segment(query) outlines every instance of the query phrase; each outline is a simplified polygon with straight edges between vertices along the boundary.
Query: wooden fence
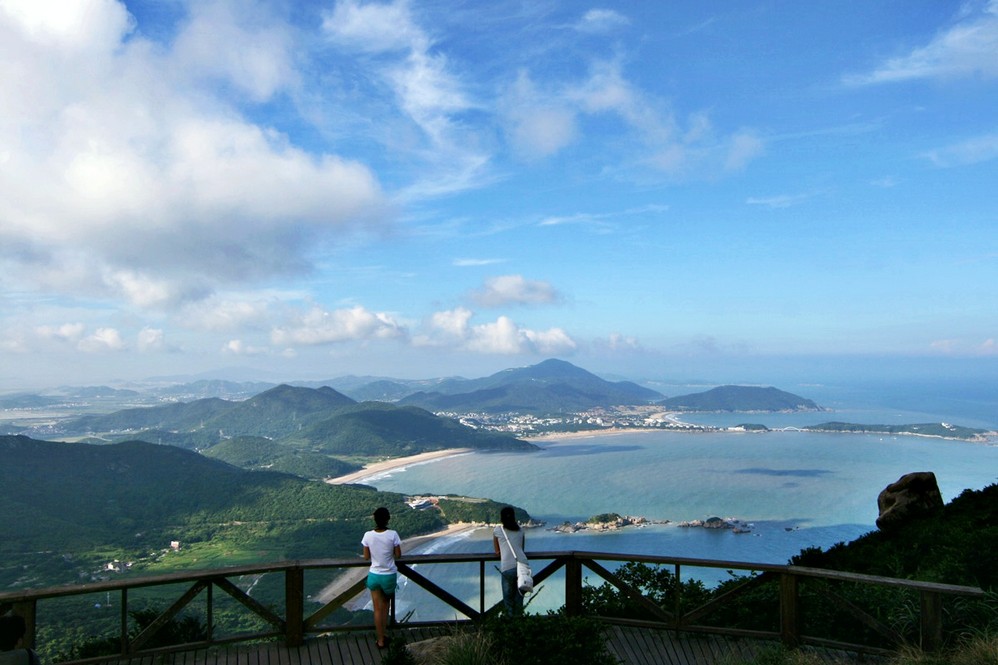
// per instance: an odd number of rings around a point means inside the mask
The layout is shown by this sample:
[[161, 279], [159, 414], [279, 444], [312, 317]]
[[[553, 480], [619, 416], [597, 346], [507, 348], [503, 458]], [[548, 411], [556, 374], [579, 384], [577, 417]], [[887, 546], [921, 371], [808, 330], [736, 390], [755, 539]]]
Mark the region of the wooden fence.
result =
[[[769, 639], [777, 638], [789, 646], [808, 644], [849, 650], [874, 652], [897, 646], [904, 638], [883, 622], [834, 591], [836, 584], [894, 588], [916, 596], [920, 645], [925, 650], [936, 650], [945, 642], [944, 605], [956, 598], [983, 599], [987, 594], [979, 588], [930, 583], [784, 565], [577, 551], [528, 553], [535, 570], [535, 585], [540, 585], [557, 573], [564, 576], [564, 611], [570, 615], [583, 613], [583, 586], [594, 585], [583, 575], [586, 570], [623, 592], [641, 611], [643, 618], [599, 617], [608, 622], [680, 631], [693, 631]], [[58, 599], [89, 594], [115, 594], [120, 617], [117, 639], [121, 656], [129, 657], [259, 639], [280, 638], [290, 646], [301, 645], [308, 635], [355, 629], [359, 626], [330, 625], [329, 616], [364, 589], [363, 577], [314, 610], [306, 611], [305, 574], [310, 571], [346, 570], [366, 567], [368, 562], [353, 558], [305, 560], [175, 573], [61, 587], [0, 593], [0, 615], [12, 612], [25, 617], [28, 629], [27, 642], [33, 644], [38, 630], [38, 605]], [[486, 564], [497, 560], [494, 554], [435, 554], [402, 556], [398, 561], [399, 573], [440, 600], [462, 616], [457, 622], [476, 622], [498, 610], [498, 605], [486, 607]], [[679, 583], [668, 608], [655, 603], [614, 573], [615, 565], [629, 562], [670, 567], [677, 583], [685, 569], [718, 569], [738, 574], [740, 584], [699, 607], [686, 609]], [[801, 587], [816, 588], [835, 605], [882, 639], [876, 645], [847, 643], [818, 634], [806, 635], [801, 629], [807, 608], [801, 602]], [[774, 613], [779, 616], [772, 630], [754, 630], [704, 623], [712, 612], [727, 606], [744, 593], [768, 583], [776, 586]], [[202, 594], [208, 638], [200, 642], [152, 649], [150, 640]], [[465, 601], [421, 574], [414, 566], [423, 565], [478, 564], [478, 600]], [[184, 589], [158, 617], [137, 635], [130, 621], [130, 593], [149, 588], [178, 586]], [[265, 630], [218, 636], [213, 615], [218, 590], [237, 601], [266, 626]], [[231, 579], [268, 574], [284, 575], [283, 610], [264, 605]], [[105, 657], [72, 661], [78, 663], [97, 662]]]

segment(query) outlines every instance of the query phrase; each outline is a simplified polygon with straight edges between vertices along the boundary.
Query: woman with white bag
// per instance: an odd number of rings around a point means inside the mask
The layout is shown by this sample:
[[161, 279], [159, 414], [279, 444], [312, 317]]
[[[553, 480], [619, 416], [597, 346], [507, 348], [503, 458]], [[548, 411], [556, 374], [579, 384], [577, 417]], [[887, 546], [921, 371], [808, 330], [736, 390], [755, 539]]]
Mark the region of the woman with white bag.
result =
[[493, 540], [494, 550], [500, 557], [500, 570], [504, 605], [508, 616], [520, 616], [523, 612], [523, 594], [532, 591], [533, 585], [527, 558], [524, 551], [525, 543], [525, 535], [516, 519], [514, 509], [509, 505], [500, 510], [500, 524], [494, 529]]

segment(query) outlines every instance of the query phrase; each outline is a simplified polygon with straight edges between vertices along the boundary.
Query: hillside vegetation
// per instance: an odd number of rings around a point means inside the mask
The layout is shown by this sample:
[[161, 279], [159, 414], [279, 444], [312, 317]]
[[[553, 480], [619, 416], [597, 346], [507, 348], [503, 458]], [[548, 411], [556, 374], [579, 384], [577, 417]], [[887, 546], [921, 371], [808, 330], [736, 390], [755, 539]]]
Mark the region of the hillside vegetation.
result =
[[494, 520], [500, 506], [490, 501], [469, 502], [458, 512], [460, 520], [435, 510], [416, 511], [406, 505], [404, 496], [362, 486], [332, 485], [272, 471], [249, 471], [179, 448], [136, 441], [99, 446], [86, 444], [40, 441], [21, 436], [1, 436], [0, 443], [0, 513], [18, 518], [6, 520], [0, 552], [5, 564], [0, 571], [0, 585], [32, 586], [77, 582], [81, 573], [111, 558], [144, 560], [179, 540], [185, 549], [207, 544], [230, 553], [214, 565], [239, 562], [356, 555], [361, 534], [371, 526], [371, 513], [380, 504], [392, 511], [392, 525], [403, 537], [435, 531], [450, 521], [465, 521], [476, 515], [480, 521]]
[[703, 392], [674, 397], [663, 400], [657, 403], [670, 410], [685, 411], [764, 411], [768, 412], [791, 411], [817, 411], [821, 409], [816, 403], [809, 399], [772, 387], [761, 387], [726, 385]]
[[662, 397], [660, 393], [627, 381], [610, 382], [565, 361], [550, 359], [529, 367], [508, 369], [480, 379], [453, 379], [442, 381], [430, 391], [419, 391], [404, 398], [398, 403], [419, 406], [435, 411], [482, 412], [562, 413], [582, 411], [593, 408], [621, 405], [646, 404]]
[[507, 434], [467, 427], [452, 419], [440, 417], [420, 408], [376, 402], [359, 403], [328, 387], [310, 388], [280, 385], [240, 402], [214, 398], [121, 410], [107, 414], [82, 416], [59, 424], [57, 432], [61, 438], [75, 438], [92, 444], [140, 440], [203, 452], [207, 456], [249, 469], [267, 469], [291, 472], [306, 478], [323, 478], [348, 473], [358, 468], [357, 459], [405, 456], [427, 451], [454, 448], [524, 451], [536, 450], [536, 446]]

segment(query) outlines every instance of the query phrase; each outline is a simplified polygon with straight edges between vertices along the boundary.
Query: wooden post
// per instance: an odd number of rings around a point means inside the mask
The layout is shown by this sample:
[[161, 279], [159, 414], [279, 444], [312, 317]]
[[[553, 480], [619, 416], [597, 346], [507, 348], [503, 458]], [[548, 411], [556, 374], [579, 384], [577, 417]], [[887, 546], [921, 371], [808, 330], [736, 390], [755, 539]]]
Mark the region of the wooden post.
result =
[[479, 611], [483, 616], [485, 613], [485, 561], [483, 560], [479, 562], [479, 569], [480, 578], [479, 582], [480, 600], [480, 606]]
[[128, 624], [128, 588], [126, 587], [121, 589], [120, 602], [120, 654], [127, 655], [130, 650]]
[[674, 566], [674, 572], [675, 590], [673, 602], [674, 610], [674, 625], [677, 635], [682, 623], [682, 605], [681, 592], [682, 586], [680, 578], [681, 572], [681, 566], [677, 562]]
[[578, 616], [582, 614], [582, 562], [573, 556], [566, 561], [565, 570], [565, 608], [567, 616]]
[[780, 576], [780, 633], [783, 644], [790, 648], [796, 648], [799, 644], [799, 599], [798, 578], [794, 575], [783, 572]]
[[939, 650], [943, 646], [942, 613], [942, 599], [938, 593], [930, 591], [921, 591], [920, 596], [920, 645], [923, 651], [932, 652]]
[[285, 571], [286, 593], [286, 620], [285, 641], [288, 646], [301, 646], [304, 642], [304, 570], [296, 565]]

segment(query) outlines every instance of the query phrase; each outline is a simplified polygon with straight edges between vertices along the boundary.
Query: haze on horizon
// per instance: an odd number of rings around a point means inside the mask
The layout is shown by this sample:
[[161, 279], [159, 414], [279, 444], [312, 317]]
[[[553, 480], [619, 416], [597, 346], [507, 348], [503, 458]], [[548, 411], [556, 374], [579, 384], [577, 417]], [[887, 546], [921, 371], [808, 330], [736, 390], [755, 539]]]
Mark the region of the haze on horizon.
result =
[[777, 382], [761, 370], [826, 377], [847, 371], [998, 378], [998, 1], [639, 3], [516, 2], [217, 0], [0, 0], [0, 393], [25, 387], [123, 381], [158, 375], [234, 374], [280, 379], [323, 379], [352, 373], [401, 377], [478, 376], [556, 356], [595, 372], [644, 377]]

